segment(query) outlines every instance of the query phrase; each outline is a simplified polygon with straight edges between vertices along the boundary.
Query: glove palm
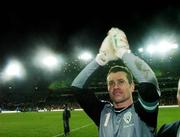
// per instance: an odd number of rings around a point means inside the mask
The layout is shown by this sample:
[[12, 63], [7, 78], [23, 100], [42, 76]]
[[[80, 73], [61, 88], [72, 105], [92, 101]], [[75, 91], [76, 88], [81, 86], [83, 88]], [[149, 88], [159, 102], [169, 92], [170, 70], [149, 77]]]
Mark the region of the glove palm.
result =
[[129, 46], [127, 38], [124, 32], [121, 30], [117, 28], [113, 28], [108, 32], [110, 39], [111, 37], [112, 45], [115, 51], [115, 55], [120, 58], [122, 58], [122, 56], [126, 53], [130, 51], [129, 48]]
[[103, 40], [103, 41], [99, 50], [99, 52], [96, 57], [96, 62], [97, 60], [98, 64], [102, 66], [106, 64], [110, 61], [115, 60], [119, 59], [118, 58], [115, 54], [115, 49], [113, 48], [111, 39], [109, 35]]

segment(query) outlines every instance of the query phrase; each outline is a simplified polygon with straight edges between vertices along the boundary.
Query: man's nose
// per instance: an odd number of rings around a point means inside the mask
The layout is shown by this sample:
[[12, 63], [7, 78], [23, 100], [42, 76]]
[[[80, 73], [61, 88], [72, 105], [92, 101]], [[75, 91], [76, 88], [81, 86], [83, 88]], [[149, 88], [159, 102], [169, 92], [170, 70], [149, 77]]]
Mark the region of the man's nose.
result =
[[114, 88], [119, 88], [120, 86], [120, 85], [116, 80], [114, 83]]

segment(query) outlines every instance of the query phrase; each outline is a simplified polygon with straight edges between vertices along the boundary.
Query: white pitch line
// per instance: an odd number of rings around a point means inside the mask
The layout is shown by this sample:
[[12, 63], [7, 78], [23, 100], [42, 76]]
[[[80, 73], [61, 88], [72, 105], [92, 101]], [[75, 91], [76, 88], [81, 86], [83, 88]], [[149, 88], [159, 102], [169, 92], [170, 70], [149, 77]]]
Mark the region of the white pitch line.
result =
[[[89, 124], [88, 124], [78, 128], [73, 129], [69, 132], [73, 132], [78, 130], [89, 126], [93, 124], [93, 123]], [[58, 134], [54, 136], [51, 137], [57, 137], [65, 135], [63, 134], [65, 133], [61, 133], [59, 134]]]

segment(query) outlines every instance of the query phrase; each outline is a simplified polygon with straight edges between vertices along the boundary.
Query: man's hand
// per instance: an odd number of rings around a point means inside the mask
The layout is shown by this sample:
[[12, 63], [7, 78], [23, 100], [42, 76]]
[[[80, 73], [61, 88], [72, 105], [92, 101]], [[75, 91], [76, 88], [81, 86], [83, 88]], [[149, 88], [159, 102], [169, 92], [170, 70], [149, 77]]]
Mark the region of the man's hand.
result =
[[111, 28], [111, 29], [108, 33], [108, 34], [111, 39], [113, 48], [114, 48], [116, 56], [120, 58], [122, 58], [122, 57], [125, 53], [130, 52], [129, 47], [128, 41], [126, 36], [124, 32], [121, 30], [117, 28]]
[[103, 66], [108, 63], [108, 62], [113, 60], [117, 60], [119, 58], [115, 55], [115, 51], [112, 45], [112, 42], [110, 36], [108, 35], [103, 41], [99, 50], [99, 52], [96, 57], [96, 60], [99, 65]]

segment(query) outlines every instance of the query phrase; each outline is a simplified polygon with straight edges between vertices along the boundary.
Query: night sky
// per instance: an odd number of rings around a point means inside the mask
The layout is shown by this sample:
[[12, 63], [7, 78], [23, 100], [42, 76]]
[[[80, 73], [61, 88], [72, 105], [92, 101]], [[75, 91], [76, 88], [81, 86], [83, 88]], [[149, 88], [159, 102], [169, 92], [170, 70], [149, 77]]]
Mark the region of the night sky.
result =
[[0, 34], [1, 54], [11, 53], [17, 49], [23, 52], [28, 47], [32, 47], [33, 40], [39, 40], [49, 42], [54, 40], [54, 46], [65, 51], [70, 50], [70, 46], [73, 46], [73, 43], [71, 43], [71, 39], [76, 38], [76, 37], [80, 39], [82, 35], [88, 35], [91, 42], [95, 44], [94, 47], [102, 41], [106, 34], [109, 29], [114, 26], [120, 28], [126, 32], [127, 36], [132, 47], [138, 43], [137, 41], [141, 40], [143, 35], [145, 35], [149, 29], [154, 26], [157, 27], [162, 27], [162, 29], [167, 29], [167, 25], [170, 30], [174, 31], [179, 29], [180, 17], [179, 8], [177, 4], [173, 3], [162, 3], [162, 5], [157, 3], [146, 1], [148, 2], [140, 3], [143, 5], [136, 4], [132, 6], [127, 4], [123, 5], [114, 5], [114, 9], [112, 4], [108, 5], [112, 7], [112, 9], [108, 8], [108, 6], [99, 6], [92, 4], [84, 6], [73, 7], [73, 8], [59, 4], [59, 5], [54, 7], [50, 5], [48, 8], [47, 4], [45, 7], [33, 6], [34, 7], [23, 6], [18, 6], [14, 8], [10, 8], [2, 11], [1, 14], [1, 30]]
[[90, 45], [96, 47], [101, 43], [107, 32], [110, 28], [114, 26], [124, 30], [127, 35], [129, 42], [133, 47], [137, 45], [138, 41], [142, 40], [144, 35], [153, 27], [161, 27], [161, 29], [168, 29], [172, 31], [177, 31], [178, 28], [179, 30], [180, 16], [178, 4], [172, 3], [164, 3], [160, 4], [146, 1], [147, 2], [129, 5], [127, 4], [123, 5], [116, 5], [110, 4], [111, 8], [107, 6], [103, 6], [99, 7], [99, 5], [92, 4], [84, 6], [73, 7], [73, 8], [59, 4], [58, 6], [35, 6], [31, 7], [25, 6], [19, 6], [12, 8], [6, 9], [1, 12], [0, 40], [1, 48], [1, 55], [6, 55], [9, 53], [16, 54], [16, 50], [18, 49], [18, 54], [22, 52], [29, 47], [33, 48], [33, 41], [43, 41], [48, 44], [54, 41], [52, 45], [59, 50], [67, 51], [72, 50], [69, 48], [73, 46], [72, 39], [79, 39], [79, 41], [84, 40], [88, 45], [83, 45], [88, 47], [89, 41], [94, 45]]

